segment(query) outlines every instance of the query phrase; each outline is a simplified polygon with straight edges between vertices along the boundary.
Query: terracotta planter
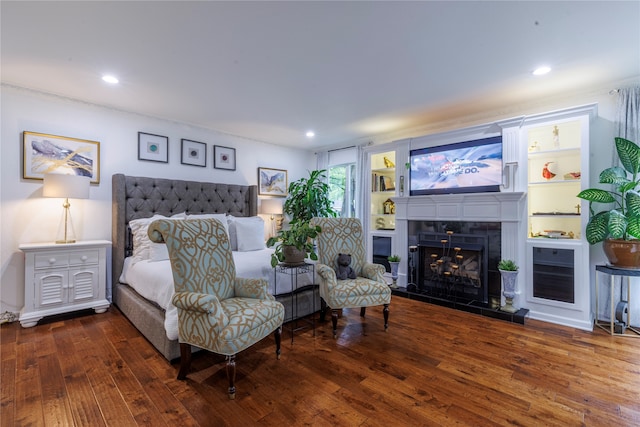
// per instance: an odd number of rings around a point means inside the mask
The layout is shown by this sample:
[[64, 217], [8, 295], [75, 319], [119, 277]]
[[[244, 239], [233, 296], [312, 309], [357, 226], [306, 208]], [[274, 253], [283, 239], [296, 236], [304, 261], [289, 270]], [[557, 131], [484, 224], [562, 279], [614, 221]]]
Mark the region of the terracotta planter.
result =
[[603, 243], [603, 250], [608, 259], [610, 264], [615, 267], [633, 269], [640, 269], [640, 240], [606, 239]]

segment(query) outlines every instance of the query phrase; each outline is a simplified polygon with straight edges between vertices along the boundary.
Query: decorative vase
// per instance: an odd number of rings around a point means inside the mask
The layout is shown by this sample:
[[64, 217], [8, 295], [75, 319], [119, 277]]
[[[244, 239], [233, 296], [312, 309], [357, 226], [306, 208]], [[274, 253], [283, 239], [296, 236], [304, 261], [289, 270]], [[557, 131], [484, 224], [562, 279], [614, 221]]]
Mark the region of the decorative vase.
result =
[[398, 269], [400, 262], [393, 261], [389, 261], [389, 262], [391, 269], [391, 276], [393, 281], [392, 283], [392, 287], [397, 287], [398, 271]]
[[633, 269], [640, 269], [640, 240], [607, 239], [603, 241], [603, 249], [606, 256], [612, 266], [620, 268]]
[[503, 285], [503, 294], [505, 297], [505, 305], [499, 308], [500, 310], [505, 312], [514, 313], [519, 310], [513, 306], [513, 298], [515, 297], [516, 291], [517, 279], [518, 271], [499, 270], [501, 274]]

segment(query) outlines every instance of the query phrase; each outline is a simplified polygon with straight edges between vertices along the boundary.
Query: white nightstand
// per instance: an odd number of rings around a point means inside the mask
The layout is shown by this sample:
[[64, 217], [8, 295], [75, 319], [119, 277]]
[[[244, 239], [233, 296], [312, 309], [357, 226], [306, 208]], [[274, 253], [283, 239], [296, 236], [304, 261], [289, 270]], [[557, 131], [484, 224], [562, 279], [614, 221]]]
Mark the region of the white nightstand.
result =
[[68, 244], [40, 243], [19, 245], [19, 249], [25, 253], [25, 305], [20, 314], [19, 321], [24, 328], [35, 326], [40, 319], [45, 316], [92, 308], [97, 313], [105, 313], [110, 304], [106, 298], [106, 286], [107, 252], [112, 242], [102, 240], [80, 242]]

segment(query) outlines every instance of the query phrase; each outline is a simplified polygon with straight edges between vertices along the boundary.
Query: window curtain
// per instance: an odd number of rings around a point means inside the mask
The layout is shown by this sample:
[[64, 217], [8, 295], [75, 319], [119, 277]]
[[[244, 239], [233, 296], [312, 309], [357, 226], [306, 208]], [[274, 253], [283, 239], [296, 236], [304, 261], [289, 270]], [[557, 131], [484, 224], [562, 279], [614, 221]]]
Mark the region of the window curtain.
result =
[[[640, 145], [640, 87], [623, 88], [617, 91], [618, 97], [616, 117], [616, 137], [622, 137]], [[638, 278], [635, 277], [631, 279], [631, 292], [630, 299], [635, 303], [628, 307], [630, 317], [629, 324], [635, 326], [640, 325], [640, 310], [636, 302], [640, 300], [640, 292], [638, 286]], [[616, 313], [611, 313], [610, 294], [609, 287], [605, 285], [600, 287], [598, 292], [599, 304], [597, 315], [599, 319], [610, 319], [610, 315], [615, 317]], [[614, 292], [614, 311], [618, 308], [618, 304], [622, 301], [626, 300], [627, 290], [627, 281], [623, 280], [616, 284], [616, 289]], [[612, 154], [612, 165], [619, 165], [619, 161], [615, 147]], [[599, 278], [603, 284], [609, 278], [603, 275]], [[626, 322], [626, 315], [624, 319]]]
[[[622, 137], [640, 145], [640, 87], [632, 87], [617, 90], [618, 97], [616, 119], [616, 137]], [[612, 154], [613, 158], [612, 164], [618, 165], [617, 151], [614, 149]]]
[[361, 219], [363, 226], [366, 231], [368, 228], [369, 217], [364, 214], [364, 190], [366, 186], [365, 183], [371, 179], [366, 167], [367, 163], [367, 155], [365, 151], [365, 148], [368, 144], [357, 146], [356, 176], [359, 178], [357, 182], [361, 185], [357, 185], [356, 190], [356, 206], [355, 213], [356, 217]]

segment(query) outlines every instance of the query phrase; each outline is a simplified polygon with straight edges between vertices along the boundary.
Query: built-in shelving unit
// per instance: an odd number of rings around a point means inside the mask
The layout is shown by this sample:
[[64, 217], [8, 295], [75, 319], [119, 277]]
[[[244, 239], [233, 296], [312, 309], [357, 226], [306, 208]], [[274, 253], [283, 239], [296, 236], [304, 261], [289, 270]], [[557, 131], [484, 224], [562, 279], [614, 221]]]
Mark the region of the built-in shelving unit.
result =
[[526, 171], [527, 211], [525, 305], [530, 309], [531, 317], [590, 330], [592, 326], [592, 318], [588, 244], [583, 236], [588, 217], [588, 203], [578, 198], [577, 194], [589, 185], [589, 120], [595, 109], [593, 105], [527, 118], [521, 130], [520, 147], [526, 146]]

